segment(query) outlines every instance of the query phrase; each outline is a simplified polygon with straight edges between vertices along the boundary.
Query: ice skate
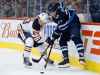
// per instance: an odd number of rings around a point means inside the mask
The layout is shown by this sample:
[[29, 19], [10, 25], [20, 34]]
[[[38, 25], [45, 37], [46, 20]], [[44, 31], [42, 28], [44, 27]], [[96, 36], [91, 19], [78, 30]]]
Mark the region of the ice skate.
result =
[[69, 60], [64, 59], [62, 62], [58, 63], [58, 67], [61, 68], [69, 68], [70, 67]]
[[32, 66], [32, 64], [29, 59], [28, 57], [24, 57], [24, 61], [22, 62], [26, 65], [24, 66]]
[[86, 64], [86, 63], [85, 59], [79, 59], [79, 62], [80, 64], [85, 66]]

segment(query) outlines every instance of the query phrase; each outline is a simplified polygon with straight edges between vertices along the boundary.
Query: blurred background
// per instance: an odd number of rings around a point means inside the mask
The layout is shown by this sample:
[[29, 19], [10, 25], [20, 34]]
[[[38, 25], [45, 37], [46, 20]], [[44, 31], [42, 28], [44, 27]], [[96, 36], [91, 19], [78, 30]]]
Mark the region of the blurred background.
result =
[[77, 13], [80, 18], [81, 22], [100, 22], [100, 0], [0, 0], [0, 18], [7, 17], [15, 17], [13, 18], [20, 17], [33, 17], [46, 10], [47, 7], [50, 2], [52, 2], [63, 1], [66, 8], [71, 9], [77, 10], [76, 11]]

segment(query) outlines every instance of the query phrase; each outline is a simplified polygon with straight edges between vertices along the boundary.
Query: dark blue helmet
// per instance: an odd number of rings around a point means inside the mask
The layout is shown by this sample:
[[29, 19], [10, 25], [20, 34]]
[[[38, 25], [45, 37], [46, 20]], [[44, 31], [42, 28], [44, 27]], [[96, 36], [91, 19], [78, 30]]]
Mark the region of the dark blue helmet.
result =
[[48, 6], [48, 11], [49, 13], [52, 12], [58, 11], [60, 8], [60, 4], [58, 3], [54, 4], [56, 3], [50, 3]]

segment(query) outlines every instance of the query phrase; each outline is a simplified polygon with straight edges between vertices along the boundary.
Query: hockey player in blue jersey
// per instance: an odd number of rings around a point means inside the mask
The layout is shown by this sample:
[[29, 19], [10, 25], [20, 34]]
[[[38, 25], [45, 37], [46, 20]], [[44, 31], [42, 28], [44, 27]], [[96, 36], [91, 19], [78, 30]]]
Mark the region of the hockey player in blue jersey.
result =
[[42, 14], [37, 15], [34, 19], [33, 23], [31, 23], [32, 21], [28, 19], [29, 20], [24, 20], [22, 24], [18, 26], [19, 35], [18, 36], [23, 42], [25, 44], [23, 56], [23, 60], [24, 64], [28, 66], [32, 66], [32, 64], [30, 60], [30, 58], [32, 47], [35, 47], [40, 45], [43, 44], [38, 41], [41, 39], [40, 32], [45, 24], [47, 21], [48, 23], [48, 14], [44, 13], [40, 13]]
[[55, 30], [52, 35], [52, 38], [50, 39], [48, 39], [47, 43], [52, 44], [53, 44], [56, 39], [60, 38], [59, 45], [60, 43], [60, 48], [61, 48], [64, 59], [63, 61], [58, 64], [60, 65], [64, 65], [69, 64], [68, 49], [67, 43], [69, 40], [73, 40], [77, 49], [79, 56], [79, 60], [80, 64], [85, 64], [84, 53], [84, 48], [83, 43], [81, 39], [80, 31], [81, 25], [78, 17], [75, 12], [76, 11], [70, 10], [65, 10], [62, 8], [61, 7], [59, 3], [53, 4], [52, 2], [50, 5], [49, 3], [48, 10], [48, 14], [52, 17], [53, 21], [57, 23], [58, 24]]

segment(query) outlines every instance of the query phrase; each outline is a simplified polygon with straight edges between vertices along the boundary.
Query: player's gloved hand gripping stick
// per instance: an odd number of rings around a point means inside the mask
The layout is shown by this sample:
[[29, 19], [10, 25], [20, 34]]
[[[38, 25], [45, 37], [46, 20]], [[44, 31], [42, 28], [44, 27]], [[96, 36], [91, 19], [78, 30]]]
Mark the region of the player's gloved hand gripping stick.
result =
[[[48, 49], [50, 47], [50, 50], [53, 45], [54, 42], [50, 39], [50, 37], [47, 38], [46, 42], [49, 44], [47, 47], [44, 51], [39, 59], [34, 59], [33, 57], [32, 60], [34, 62], [38, 63], [44, 55], [46, 55]], [[50, 46], [51, 46], [51, 47]]]

